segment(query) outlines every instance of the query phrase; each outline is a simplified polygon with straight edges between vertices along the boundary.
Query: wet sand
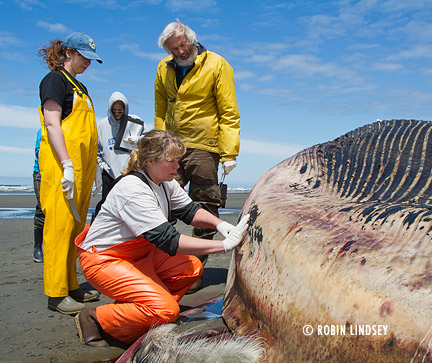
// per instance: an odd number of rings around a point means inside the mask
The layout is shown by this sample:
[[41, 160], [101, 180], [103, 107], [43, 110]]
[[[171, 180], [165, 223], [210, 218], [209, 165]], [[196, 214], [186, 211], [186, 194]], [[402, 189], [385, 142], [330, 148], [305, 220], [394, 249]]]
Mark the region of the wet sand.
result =
[[[47, 298], [43, 293], [43, 263], [33, 263], [32, 255], [33, 247], [33, 219], [0, 219], [0, 244], [1, 248], [0, 261], [1, 288], [0, 293], [0, 319], [2, 328], [0, 334], [1, 345], [0, 350], [0, 362], [94, 362], [112, 359], [121, 355], [124, 350], [114, 347], [105, 349], [83, 346], [79, 341], [73, 317], [47, 310]], [[224, 289], [231, 253], [211, 255], [205, 267], [204, 276], [204, 289], [194, 294], [185, 296], [180, 302], [180, 306], [183, 311], [221, 295]], [[34, 194], [27, 195], [0, 195], [0, 208], [31, 208], [35, 206]], [[248, 194], [244, 193], [229, 193], [226, 208], [240, 210]], [[222, 219], [235, 224], [238, 218], [238, 213], [220, 215]], [[96, 306], [111, 302], [109, 298], [102, 296], [99, 301], [85, 304], [89, 306]], [[191, 228], [179, 222], [176, 227], [183, 233], [190, 234]], [[85, 287], [87, 283], [80, 270], [78, 262], [78, 278], [81, 285]], [[90, 206], [94, 206], [100, 198], [93, 198]]]

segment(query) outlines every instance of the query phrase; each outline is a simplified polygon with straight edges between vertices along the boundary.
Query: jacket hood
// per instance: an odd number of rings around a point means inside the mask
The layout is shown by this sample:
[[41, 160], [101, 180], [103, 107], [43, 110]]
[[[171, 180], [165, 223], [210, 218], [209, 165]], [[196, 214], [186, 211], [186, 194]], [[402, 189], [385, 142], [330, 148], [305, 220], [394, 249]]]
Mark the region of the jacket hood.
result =
[[112, 124], [118, 122], [115, 118], [111, 111], [112, 106], [116, 101], [120, 101], [124, 104], [125, 108], [125, 111], [123, 116], [121, 120], [118, 121], [120, 121], [123, 119], [127, 119], [129, 112], [128, 101], [126, 97], [120, 92], [115, 91], [117, 92], [113, 92], [109, 99], [108, 103], [108, 107], [107, 114], [109, 121]]

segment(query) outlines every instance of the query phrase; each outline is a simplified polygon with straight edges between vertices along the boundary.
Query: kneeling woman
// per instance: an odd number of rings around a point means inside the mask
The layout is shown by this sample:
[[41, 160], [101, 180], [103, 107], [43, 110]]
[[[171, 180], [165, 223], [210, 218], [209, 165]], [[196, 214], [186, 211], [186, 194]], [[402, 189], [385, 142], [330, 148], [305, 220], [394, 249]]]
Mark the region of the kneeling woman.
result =
[[[225, 222], [194, 204], [187, 194], [174, 179], [178, 166], [178, 159], [184, 155], [186, 148], [180, 140], [164, 130], [151, 130], [140, 140], [138, 149], [132, 151], [128, 166], [122, 178], [112, 188], [95, 219], [76, 239], [81, 268], [88, 281], [103, 294], [115, 300], [113, 303], [85, 309], [75, 318], [81, 342], [91, 346], [108, 346], [105, 339], [112, 338], [127, 344], [132, 343], [152, 326], [175, 321], [179, 314], [178, 302], [203, 272], [202, 263], [194, 255], [199, 255], [230, 251], [239, 243], [247, 227], [249, 215], [245, 215], [236, 227]], [[200, 239], [181, 234], [171, 225], [170, 220], [178, 218], [186, 223], [199, 228], [215, 228], [224, 236], [225, 240], [212, 240]]]

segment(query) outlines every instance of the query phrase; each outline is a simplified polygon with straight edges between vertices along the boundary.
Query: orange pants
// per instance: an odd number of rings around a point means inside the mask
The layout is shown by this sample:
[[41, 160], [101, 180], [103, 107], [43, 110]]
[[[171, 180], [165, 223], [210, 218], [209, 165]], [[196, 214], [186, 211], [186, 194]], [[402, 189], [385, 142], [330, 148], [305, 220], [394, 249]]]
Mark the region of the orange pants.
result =
[[144, 238], [128, 241], [99, 252], [94, 249], [93, 253], [83, 250], [79, 246], [86, 236], [90, 226], [88, 224], [84, 231], [77, 237], [75, 242], [77, 246], [82, 272], [91, 285], [108, 297], [116, 301], [96, 308], [97, 319], [104, 331], [122, 342], [131, 343], [141, 336], [152, 326], [176, 321], [180, 311], [178, 302], [195, 282], [201, 277], [203, 270], [200, 260], [194, 256], [179, 254], [171, 256], [160, 250]]

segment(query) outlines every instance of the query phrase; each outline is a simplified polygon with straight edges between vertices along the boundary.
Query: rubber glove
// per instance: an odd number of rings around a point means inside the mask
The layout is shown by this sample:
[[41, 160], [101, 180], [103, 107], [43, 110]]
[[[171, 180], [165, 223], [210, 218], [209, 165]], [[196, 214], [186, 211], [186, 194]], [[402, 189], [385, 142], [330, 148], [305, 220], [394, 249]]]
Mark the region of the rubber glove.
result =
[[94, 197], [101, 191], [102, 187], [102, 167], [101, 165], [97, 165], [96, 168], [95, 183], [95, 188], [93, 193], [93, 197]]
[[217, 225], [216, 228], [219, 233], [225, 238], [228, 237], [229, 233], [234, 229], [235, 229], [235, 226], [225, 221], [223, 221]]
[[72, 161], [69, 159], [62, 161], [63, 171], [63, 178], [61, 179], [61, 183], [63, 187], [62, 191], [67, 193], [66, 196], [67, 199], [72, 199], [74, 194], [74, 171]]
[[123, 141], [135, 146], [137, 146], [139, 141], [140, 137], [135, 135], [131, 135], [123, 139]]
[[239, 244], [242, 238], [243, 233], [247, 230], [249, 218], [250, 216], [251, 215], [247, 214], [242, 217], [240, 221], [237, 225], [229, 234], [223, 241], [223, 244], [225, 252], [226, 252], [230, 251]]
[[226, 175], [227, 175], [236, 167], [237, 163], [235, 160], [231, 160], [229, 161], [225, 161], [222, 165], [223, 169], [223, 173]]

